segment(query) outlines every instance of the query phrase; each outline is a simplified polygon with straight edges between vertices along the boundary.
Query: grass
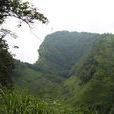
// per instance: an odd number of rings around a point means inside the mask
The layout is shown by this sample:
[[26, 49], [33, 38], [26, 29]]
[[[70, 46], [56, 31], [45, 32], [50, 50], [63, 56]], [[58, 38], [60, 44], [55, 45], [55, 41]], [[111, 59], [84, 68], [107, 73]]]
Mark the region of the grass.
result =
[[4, 90], [0, 89], [0, 114], [73, 114], [71, 110], [67, 107], [66, 107], [59, 102], [60, 101], [55, 101], [54, 99], [54, 101], [50, 99], [47, 99], [43, 100], [39, 99], [36, 97], [25, 92], [20, 91], [16, 90], [10, 91], [12, 90]]

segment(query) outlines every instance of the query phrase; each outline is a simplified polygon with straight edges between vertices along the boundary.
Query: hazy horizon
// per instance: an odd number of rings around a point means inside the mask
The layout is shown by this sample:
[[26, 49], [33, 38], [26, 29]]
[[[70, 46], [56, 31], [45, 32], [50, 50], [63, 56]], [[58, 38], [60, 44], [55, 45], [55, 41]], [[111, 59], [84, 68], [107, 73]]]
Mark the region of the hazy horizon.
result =
[[[114, 7], [113, 8], [114, 1], [112, 0], [84, 0], [86, 1], [80, 0], [61, 0], [63, 1], [57, 0], [46, 0], [48, 1], [42, 0], [27, 0], [29, 1], [35, 5], [39, 10], [39, 12], [41, 12], [49, 19], [49, 23], [45, 25], [43, 25], [39, 23], [35, 23], [32, 27], [32, 33], [28, 26], [25, 24], [23, 24], [21, 28], [18, 28], [17, 25], [19, 21], [18, 20], [13, 18], [9, 18], [3, 26], [4, 27], [9, 29], [16, 33], [18, 36], [19, 37], [15, 40], [11, 39], [7, 40], [10, 42], [10, 50], [13, 54], [17, 54], [15, 58], [20, 59], [20, 60], [25, 62], [34, 63], [38, 58], [38, 53], [37, 51], [44, 38], [46, 35], [56, 31], [61, 31], [65, 30], [70, 31], [87, 32], [98, 33], [114, 33], [114, 17], [113, 13]], [[12, 46], [14, 44], [20, 47], [19, 49], [13, 49]]]

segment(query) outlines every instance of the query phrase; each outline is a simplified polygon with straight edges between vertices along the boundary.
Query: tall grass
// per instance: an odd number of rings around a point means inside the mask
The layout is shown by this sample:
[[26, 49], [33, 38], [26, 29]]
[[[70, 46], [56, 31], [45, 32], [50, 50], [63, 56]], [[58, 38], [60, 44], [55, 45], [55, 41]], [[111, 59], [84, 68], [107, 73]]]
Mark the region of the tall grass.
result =
[[34, 96], [27, 94], [24, 93], [20, 91], [16, 91], [4, 90], [0, 89], [0, 114], [73, 114], [73, 113], [63, 106], [57, 101], [47, 100], [49, 101], [45, 100], [41, 100], [37, 98]]

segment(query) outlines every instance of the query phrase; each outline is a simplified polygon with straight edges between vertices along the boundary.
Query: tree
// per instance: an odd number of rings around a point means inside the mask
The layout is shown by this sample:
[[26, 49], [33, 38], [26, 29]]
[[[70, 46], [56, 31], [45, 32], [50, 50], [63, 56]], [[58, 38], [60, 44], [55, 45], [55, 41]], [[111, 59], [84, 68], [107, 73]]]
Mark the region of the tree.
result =
[[[30, 23], [34, 23], [34, 20], [37, 20], [43, 23], [43, 24], [47, 22], [48, 21], [46, 17], [41, 13], [38, 12], [37, 8], [35, 8], [28, 3], [30, 2], [24, 2], [21, 0], [0, 0], [0, 24], [2, 24], [5, 20], [6, 18], [10, 16], [13, 17], [18, 18], [19, 20], [24, 22], [28, 24], [29, 25]], [[4, 39], [4, 37], [8, 34], [12, 35], [11, 31], [10, 30], [2, 29], [1, 28], [0, 35], [0, 84], [3, 86], [8, 86], [12, 84], [11, 76], [14, 66], [14, 61], [12, 56], [8, 51], [8, 45]], [[21, 24], [20, 25], [21, 27]]]
[[3, 86], [11, 87], [12, 82], [11, 77], [12, 70], [14, 67], [14, 61], [11, 54], [8, 52], [8, 45], [4, 39], [4, 38], [8, 33], [8, 31], [2, 30], [0, 34], [0, 84]]
[[35, 21], [33, 20], [38, 20], [42, 22], [42, 23], [46, 23], [48, 21], [46, 17], [41, 13], [39, 13], [37, 8], [35, 8], [32, 6], [30, 6], [29, 2], [22, 2], [22, 0], [0, 0], [0, 23], [1, 25], [8, 16], [12, 16], [21, 20], [27, 23], [27, 24], [32, 23]]

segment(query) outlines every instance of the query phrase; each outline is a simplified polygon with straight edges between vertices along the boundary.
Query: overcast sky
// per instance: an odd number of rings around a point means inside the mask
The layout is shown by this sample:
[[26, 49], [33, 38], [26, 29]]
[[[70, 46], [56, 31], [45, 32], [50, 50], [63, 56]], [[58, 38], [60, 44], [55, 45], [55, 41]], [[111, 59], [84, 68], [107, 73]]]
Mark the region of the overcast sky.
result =
[[37, 8], [38, 6], [39, 11], [43, 13], [49, 20], [49, 24], [43, 25], [36, 23], [32, 26], [32, 34], [28, 26], [25, 24], [20, 28], [17, 27], [18, 20], [12, 19], [13, 18], [8, 19], [7, 24], [4, 24], [4, 26], [10, 29], [16, 33], [17, 33], [18, 37], [17, 40], [12, 40], [14, 39], [9, 40], [11, 47], [13, 44], [14, 43], [20, 47], [19, 49], [11, 49], [12, 53], [15, 53], [17, 59], [21, 59], [21, 61], [33, 63], [38, 59], [38, 55], [37, 51], [41, 43], [46, 35], [56, 31], [66, 30], [71, 31], [87, 32], [104, 33], [114, 33], [114, 0], [28, 0], [31, 1]]

